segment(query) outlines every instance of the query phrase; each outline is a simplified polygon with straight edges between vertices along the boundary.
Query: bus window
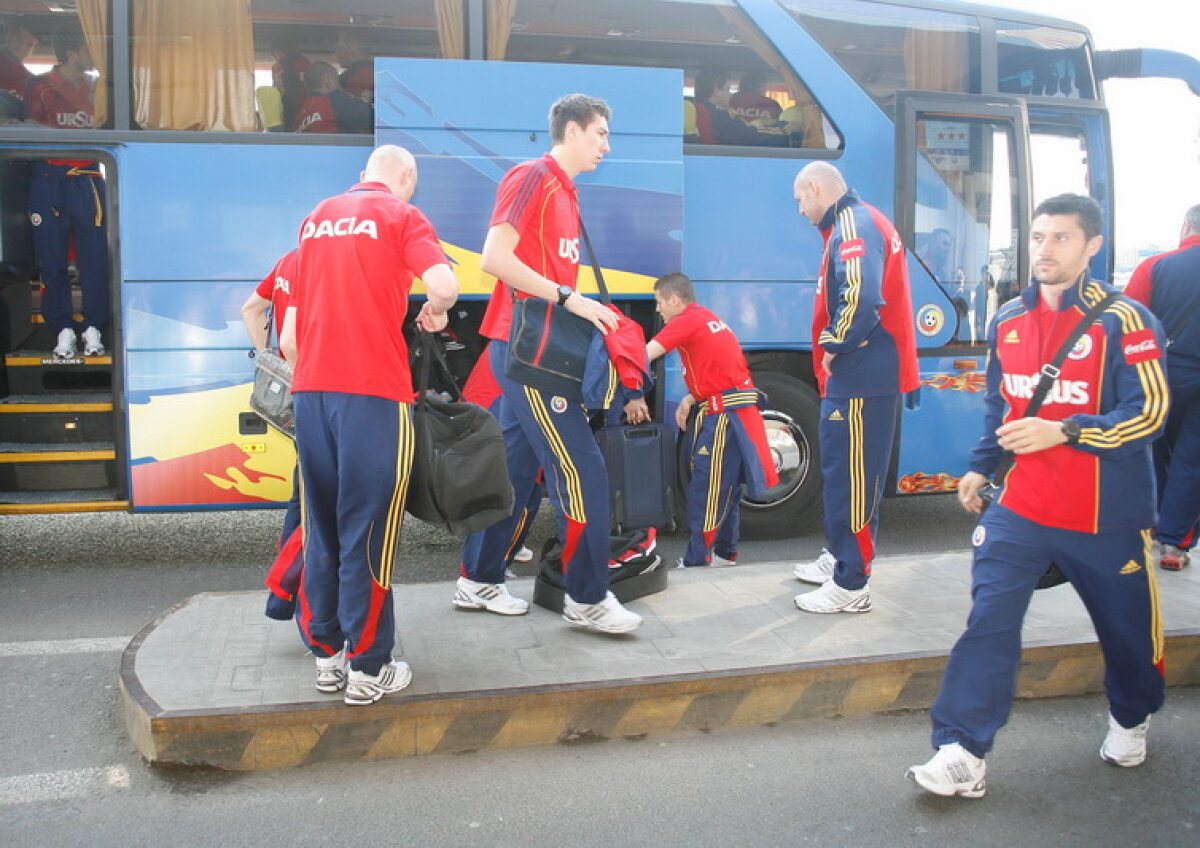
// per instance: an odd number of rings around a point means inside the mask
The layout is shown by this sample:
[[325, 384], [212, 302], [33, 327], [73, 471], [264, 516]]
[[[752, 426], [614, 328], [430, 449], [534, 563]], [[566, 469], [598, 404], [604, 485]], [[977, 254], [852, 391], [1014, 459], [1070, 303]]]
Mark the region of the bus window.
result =
[[986, 327], [999, 304], [1013, 297], [1019, 288], [1017, 274], [1018, 182], [1015, 171], [1015, 144], [1011, 127], [1005, 122], [931, 114], [917, 117], [916, 184], [913, 249], [924, 268], [940, 284], [955, 307], [957, 324], [954, 341], [966, 344], [983, 344]]
[[697, 144], [813, 148], [839, 147], [841, 141], [804, 83], [751, 22], [728, 0], [611, 0], [602, 4], [589, 0], [517, 0], [506, 18], [501, 10], [489, 9], [488, 58], [515, 61], [677, 68], [685, 71], [684, 134], [686, 142]]
[[879, 105], [890, 117], [895, 115], [895, 91], [906, 89], [952, 92], [979, 92], [980, 86], [978, 67], [978, 28], [974, 17], [926, 9], [919, 10], [860, 0], [783, 0], [783, 5]]
[[[109, 102], [109, 62], [111, 43], [107, 0], [80, 0], [72, 5], [74, 14], [55, 13], [50, 4], [0, 0], [0, 123], [14, 123], [26, 118], [67, 129], [83, 129], [110, 125]], [[33, 77], [50, 73], [55, 66], [61, 64], [56, 54], [56, 41], [60, 42], [58, 52], [63, 52], [70, 43], [79, 43], [78, 58], [68, 61], [67, 76], [79, 67], [87, 76], [93, 89], [92, 114], [58, 115], [56, 122], [51, 122], [44, 113], [30, 116], [27, 101], [32, 93]]]
[[[333, 2], [289, 5], [286, 9], [271, 0], [255, 0], [251, 3], [255, 54], [255, 83], [261, 129], [325, 133], [372, 132], [357, 117], [362, 108], [346, 101], [345, 94], [373, 106], [374, 96], [374, 57], [466, 58], [461, 7], [454, 4], [391, 4], [384, 14], [347, 14]], [[329, 66], [336, 72], [336, 81], [327, 73]]]
[[1086, 138], [1081, 134], [1062, 134], [1039, 130], [1033, 126], [1030, 138], [1033, 193], [1034, 202], [1066, 192], [1088, 195], [1092, 194]]
[[1004, 93], [1089, 100], [1096, 99], [1096, 90], [1086, 48], [1087, 39], [1085, 33], [1014, 21], [996, 20], [999, 91]]

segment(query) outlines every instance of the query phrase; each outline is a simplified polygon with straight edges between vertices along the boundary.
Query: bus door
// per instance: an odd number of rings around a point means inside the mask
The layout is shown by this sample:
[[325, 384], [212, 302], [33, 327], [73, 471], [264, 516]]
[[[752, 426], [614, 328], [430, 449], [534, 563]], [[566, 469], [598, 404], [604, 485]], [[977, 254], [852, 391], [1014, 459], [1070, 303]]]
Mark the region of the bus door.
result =
[[[120, 402], [119, 344], [117, 234], [110, 217], [115, 209], [116, 161], [110, 150], [47, 145], [37, 146], [0, 147], [0, 351], [4, 362], [0, 374], [0, 514], [112, 510], [128, 508], [128, 494], [124, 472], [124, 420]], [[86, 214], [94, 214], [106, 223], [107, 251], [91, 248], [85, 258], [71, 238], [62, 255], [70, 282], [70, 313], [81, 329], [83, 288], [93, 283], [79, 278], [100, 268], [108, 274], [110, 322], [104, 333], [105, 353], [85, 349], [81, 332], [73, 354], [58, 345], [56, 328], [48, 325], [42, 313], [42, 272], [33, 248], [34, 227], [43, 224], [42, 216], [30, 208], [30, 189], [38, 179], [64, 179], [62, 172], [67, 166], [82, 173], [65, 176], [90, 180], [99, 173], [101, 191], [91, 191]], [[54, 174], [47, 177], [48, 162], [54, 166]]]
[[[986, 328], [1000, 304], [1016, 296], [1028, 273], [1025, 234], [1029, 218], [1028, 121], [1023, 104], [1003, 97], [980, 99], [906, 92], [899, 96], [897, 130], [897, 225], [911, 251], [909, 264], [918, 334], [930, 338], [953, 328], [942, 347], [920, 349], [920, 387], [907, 400], [902, 413], [895, 488], [900, 493], [951, 492], [966, 469], [970, 451], [980, 436], [986, 366]], [[920, 297], [933, 284], [949, 299], [950, 309], [937, 299]]]
[[1035, 207], [1043, 199], [1067, 192], [1093, 196], [1105, 210], [1106, 236], [1100, 250], [1091, 262], [1091, 274], [1096, 279], [1111, 281], [1115, 257], [1112, 234], [1115, 229], [1113, 178], [1110, 168], [1112, 156], [1107, 114], [1101, 109], [1082, 105], [1045, 103], [1029, 105], [1031, 196], [1031, 205]]

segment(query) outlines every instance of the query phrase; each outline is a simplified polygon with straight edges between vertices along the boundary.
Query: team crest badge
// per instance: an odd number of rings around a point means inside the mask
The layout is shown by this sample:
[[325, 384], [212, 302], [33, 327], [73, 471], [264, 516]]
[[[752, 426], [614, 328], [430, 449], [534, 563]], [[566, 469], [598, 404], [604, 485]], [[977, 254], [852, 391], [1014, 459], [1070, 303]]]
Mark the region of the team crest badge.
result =
[[42, 222], [42, 216], [38, 213], [30, 213], [30, 219], [33, 226], [39, 226]]
[[567, 400], [560, 396], [553, 396], [550, 405], [552, 411], [557, 414], [562, 414], [567, 410], [568, 404]]
[[972, 544], [975, 548], [980, 546], [986, 541], [986, 529], [981, 525], [977, 525], [972, 534]]
[[1085, 334], [1079, 338], [1067, 357], [1073, 360], [1081, 360], [1086, 358], [1091, 352], [1093, 348], [1093, 342], [1089, 335]]
[[945, 325], [945, 316], [943, 311], [939, 306], [932, 304], [926, 304], [919, 309], [917, 315], [917, 329], [923, 336], [930, 337], [937, 335]]

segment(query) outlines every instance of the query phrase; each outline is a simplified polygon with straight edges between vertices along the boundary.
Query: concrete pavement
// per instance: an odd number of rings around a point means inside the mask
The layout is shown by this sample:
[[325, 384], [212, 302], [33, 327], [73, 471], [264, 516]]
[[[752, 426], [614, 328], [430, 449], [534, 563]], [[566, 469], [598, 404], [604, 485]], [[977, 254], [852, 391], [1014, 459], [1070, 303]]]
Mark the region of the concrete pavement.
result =
[[[963, 552], [925, 558], [897, 557], [877, 560], [871, 585], [874, 610], [866, 615], [813, 615], [797, 611], [792, 596], [812, 589], [791, 577], [791, 564], [778, 562], [671, 571], [668, 590], [629, 603], [646, 621], [633, 635], [609, 636], [575, 630], [553, 613], [535, 606], [523, 617], [454, 610], [452, 582], [396, 587], [398, 635], [395, 655], [413, 666], [415, 680], [409, 689], [369, 707], [345, 707], [339, 695], [320, 695], [313, 687], [314, 668], [292, 624], [263, 617], [265, 591], [199, 594], [145, 626], [123, 653], [120, 679], [127, 726], [137, 748], [150, 761], [200, 764], [235, 770], [274, 768], [334, 760], [368, 759], [600, 739], [928, 707], [936, 693], [946, 655], [963, 628], [969, 605], [969, 553]], [[1020, 697], [1045, 697], [1101, 691], [1103, 668], [1090, 622], [1074, 590], [1065, 586], [1037, 592], [1024, 627], [1026, 650], [1019, 686]], [[1190, 568], [1180, 573], [1157, 572], [1167, 637], [1168, 683], [1174, 685], [1200, 683], [1200, 577]], [[532, 579], [509, 581], [514, 595], [530, 598]]]

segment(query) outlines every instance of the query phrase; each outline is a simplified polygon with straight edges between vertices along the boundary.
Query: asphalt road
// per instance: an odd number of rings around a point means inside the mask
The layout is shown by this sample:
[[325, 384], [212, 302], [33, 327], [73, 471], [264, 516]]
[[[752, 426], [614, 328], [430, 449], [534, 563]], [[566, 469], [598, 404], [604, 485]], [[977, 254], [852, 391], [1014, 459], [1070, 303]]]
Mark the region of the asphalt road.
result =
[[[1104, 731], [1104, 701], [1098, 697], [1019, 703], [990, 760], [989, 795], [977, 802], [926, 797], [903, 777], [906, 766], [929, 757], [927, 714], [913, 713], [542, 748], [315, 767], [247, 774], [146, 766], [125, 736], [116, 685], [119, 651], [147, 621], [196, 592], [260, 588], [281, 512], [246, 511], [201, 514], [10, 517], [0, 519], [0, 697], [0, 846], [325, 845], [357, 841], [408, 846], [572, 846], [977, 845], [1196, 845], [1200, 820], [1192, 797], [1200, 776], [1200, 689], [1173, 690], [1151, 729], [1151, 760], [1139, 770], [1121, 770], [1102, 764], [1096, 753]], [[881, 533], [881, 555], [965, 548], [972, 524], [949, 497], [886, 502]], [[411, 521], [402, 546], [400, 580], [450, 582], [456, 574], [458, 540]], [[783, 542], [743, 544], [743, 558], [766, 560], [815, 556], [822, 543], [818, 534]], [[662, 542], [666, 557], [679, 556], [684, 538], [671, 536]], [[543, 514], [534, 538], [553, 534], [552, 522]]]

